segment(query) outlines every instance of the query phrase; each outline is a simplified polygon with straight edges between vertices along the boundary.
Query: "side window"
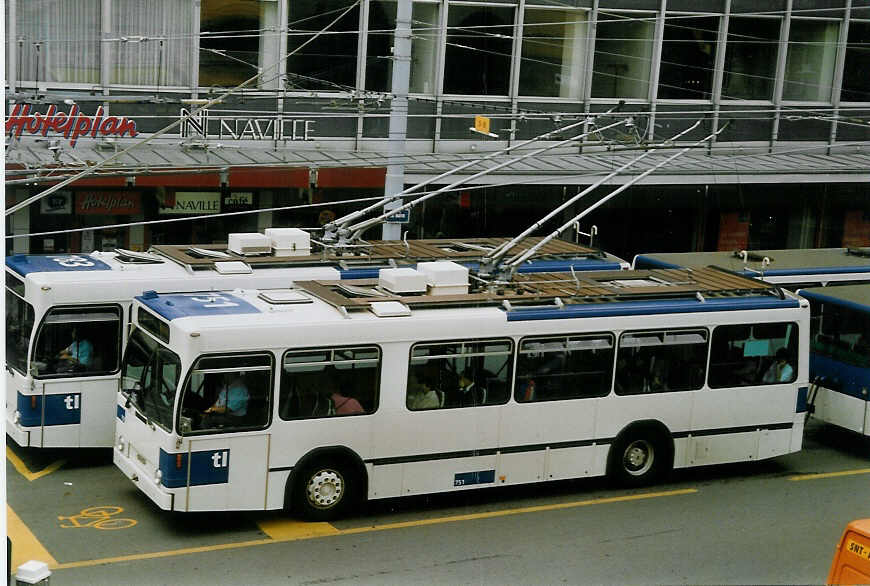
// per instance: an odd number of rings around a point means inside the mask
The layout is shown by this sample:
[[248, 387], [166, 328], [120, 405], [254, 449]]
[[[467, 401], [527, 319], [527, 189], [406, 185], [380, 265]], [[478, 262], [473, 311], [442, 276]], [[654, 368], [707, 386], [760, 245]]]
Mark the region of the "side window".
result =
[[856, 366], [865, 367], [870, 366], [870, 319], [866, 314], [850, 310], [832, 303], [815, 303], [811, 303], [811, 349], [813, 353]]
[[696, 390], [704, 385], [708, 346], [708, 330], [694, 330], [655, 331], [626, 333], [621, 336], [617, 358], [615, 389], [618, 395]]
[[521, 342], [518, 354], [515, 387], [515, 401], [520, 402], [546, 401], [606, 396], [612, 387], [613, 362], [615, 345], [612, 333], [577, 336], [527, 339]]
[[279, 415], [283, 420], [336, 416], [368, 414], [376, 411], [378, 405], [381, 357], [379, 348], [375, 346], [317, 349], [286, 352], [283, 357], [279, 401]]
[[183, 390], [179, 429], [181, 433], [208, 431], [228, 431], [232, 430], [262, 428], [268, 425], [273, 384], [273, 362], [271, 354], [253, 354], [247, 355], [200, 357], [194, 365]]
[[121, 340], [121, 308], [114, 306], [104, 307], [72, 308], [54, 308], [47, 314], [40, 327], [34, 353], [35, 362], [40, 376], [61, 376], [70, 377], [107, 374], [118, 370]]
[[469, 341], [428, 344], [416, 344], [411, 351], [406, 400], [407, 407], [412, 410], [465, 407], [502, 404], [506, 403], [510, 395], [509, 378], [512, 368], [512, 340], [470, 340]]
[[719, 326], [713, 330], [709, 382], [710, 386], [715, 388], [748, 386], [791, 382], [795, 380], [797, 374], [798, 326], [794, 323], [769, 323], [765, 324]]

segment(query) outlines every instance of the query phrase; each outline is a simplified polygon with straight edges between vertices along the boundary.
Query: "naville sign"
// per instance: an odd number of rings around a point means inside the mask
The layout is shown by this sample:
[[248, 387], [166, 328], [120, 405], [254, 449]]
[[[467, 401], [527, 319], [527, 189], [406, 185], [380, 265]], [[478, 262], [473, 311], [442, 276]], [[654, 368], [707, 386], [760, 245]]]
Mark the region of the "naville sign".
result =
[[70, 141], [70, 146], [74, 147], [79, 137], [86, 136], [96, 138], [98, 134], [102, 137], [111, 135], [136, 137], [137, 133], [135, 122], [126, 118], [113, 116], [103, 116], [103, 106], [98, 106], [94, 116], [80, 115], [78, 105], [73, 105], [69, 113], [58, 112], [54, 104], [50, 106], [44, 115], [37, 112], [30, 114], [30, 104], [16, 104], [12, 113], [6, 121], [5, 130], [8, 135], [18, 138], [25, 132], [35, 135], [40, 133], [44, 138], [50, 132], [61, 134]]

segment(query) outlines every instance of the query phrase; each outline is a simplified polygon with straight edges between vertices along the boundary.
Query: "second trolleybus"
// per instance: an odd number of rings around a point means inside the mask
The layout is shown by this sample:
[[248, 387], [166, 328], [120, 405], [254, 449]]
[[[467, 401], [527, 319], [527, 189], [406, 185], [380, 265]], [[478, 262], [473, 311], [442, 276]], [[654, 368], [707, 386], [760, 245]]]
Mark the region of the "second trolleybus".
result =
[[811, 327], [810, 366], [811, 378], [810, 396], [812, 416], [820, 420], [865, 435], [870, 435], [870, 346], [870, 284], [800, 289], [797, 293], [809, 300], [811, 308]]
[[[155, 245], [148, 254], [123, 250], [83, 254], [15, 255], [6, 257], [6, 431], [17, 445], [36, 448], [63, 447], [112, 447], [114, 434], [114, 407], [122, 352], [127, 340], [132, 298], [146, 290], [181, 292], [243, 288], [285, 288], [298, 279], [338, 279], [371, 276], [384, 266], [416, 266], [416, 262], [444, 258], [474, 265], [483, 252], [508, 240], [504, 238], [442, 239], [399, 241], [369, 241], [345, 250], [320, 249], [309, 242], [307, 233], [297, 229], [269, 229], [281, 236], [293, 236], [301, 244], [295, 252], [276, 248], [251, 254], [230, 249], [229, 243], [194, 246]], [[615, 269], [627, 267], [627, 262], [600, 251], [563, 241], [554, 241], [523, 267], [524, 271]], [[64, 352], [67, 348], [82, 352], [78, 359]], [[262, 235], [242, 234], [249, 238]]]
[[758, 278], [794, 290], [800, 287], [822, 286], [863, 282], [870, 282], [870, 248], [845, 248], [786, 249], [666, 253], [644, 253], [634, 256], [632, 267], [638, 269], [661, 268], [690, 268], [714, 265], [748, 276]]
[[342, 515], [360, 500], [607, 475], [626, 485], [650, 484], [673, 468], [766, 459], [800, 450], [808, 381], [809, 307], [805, 300], [768, 284], [715, 269], [517, 275], [508, 282], [463, 283], [455, 262], [423, 264], [407, 275], [382, 270], [377, 280], [299, 282], [284, 292], [230, 291], [194, 297], [151, 293], [136, 298], [133, 307], [134, 330], [123, 361], [113, 462], [161, 509], [179, 511], [288, 509], [307, 518], [327, 519]]

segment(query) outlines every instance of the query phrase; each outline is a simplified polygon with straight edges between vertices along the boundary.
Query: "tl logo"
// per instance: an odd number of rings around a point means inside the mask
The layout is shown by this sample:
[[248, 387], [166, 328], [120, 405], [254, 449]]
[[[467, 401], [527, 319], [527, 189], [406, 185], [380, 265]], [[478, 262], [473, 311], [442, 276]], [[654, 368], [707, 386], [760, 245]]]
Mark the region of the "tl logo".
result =
[[224, 451], [219, 451], [212, 454], [212, 460], [214, 468], [227, 468], [228, 464], [229, 450], [222, 450]]
[[68, 395], [64, 397], [64, 403], [67, 410], [80, 410], [80, 395]]

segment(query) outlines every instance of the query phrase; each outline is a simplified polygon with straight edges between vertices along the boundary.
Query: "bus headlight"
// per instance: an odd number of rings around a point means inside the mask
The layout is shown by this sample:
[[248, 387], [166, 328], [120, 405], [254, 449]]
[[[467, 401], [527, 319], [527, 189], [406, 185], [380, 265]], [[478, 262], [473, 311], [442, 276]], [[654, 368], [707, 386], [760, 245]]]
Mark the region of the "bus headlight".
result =
[[13, 415], [13, 423], [17, 425], [18, 424], [19, 424], [21, 419], [21, 415], [19, 411], [16, 410]]
[[121, 435], [119, 434], [117, 442], [117, 448], [119, 452], [123, 453], [125, 448], [125, 438]]
[[161, 484], [162, 476], [162, 472], [160, 469], [156, 469], [154, 473], [154, 481], [157, 485]]

